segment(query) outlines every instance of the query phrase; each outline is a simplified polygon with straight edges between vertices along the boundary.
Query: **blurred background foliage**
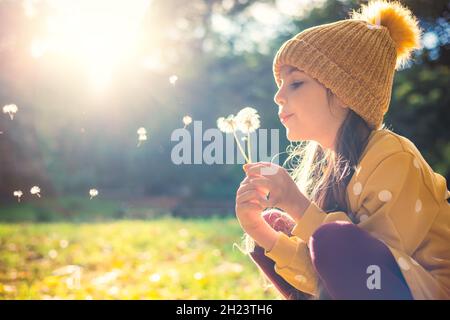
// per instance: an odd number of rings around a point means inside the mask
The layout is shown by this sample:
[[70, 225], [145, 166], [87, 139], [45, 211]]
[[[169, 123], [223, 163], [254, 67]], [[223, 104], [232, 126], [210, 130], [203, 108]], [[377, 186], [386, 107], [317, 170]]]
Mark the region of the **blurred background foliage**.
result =
[[[115, 201], [116, 205], [110, 210], [113, 217], [126, 217], [133, 203], [138, 202], [142, 208], [160, 207], [184, 214], [194, 208], [203, 208], [207, 215], [211, 207], [232, 211], [235, 191], [243, 176], [241, 165], [174, 165], [170, 158], [172, 148], [176, 143], [169, 139], [174, 129], [183, 127], [182, 116], [189, 115], [196, 121], [202, 120], [203, 129], [216, 128], [216, 118], [236, 112], [244, 106], [253, 106], [259, 111], [263, 128], [276, 128], [280, 130], [280, 152], [284, 151], [288, 143], [277, 117], [277, 108], [273, 101], [276, 88], [271, 71], [273, 58], [281, 43], [305, 28], [346, 18], [350, 11], [366, 1], [342, 0], [269, 0], [263, 1], [239, 0], [67, 1], [24, 1], [2, 0], [0, 4], [0, 106], [13, 103], [20, 108], [12, 121], [7, 114], [0, 114], [0, 209], [7, 221], [18, 206], [30, 207], [36, 221], [40, 212], [57, 212], [63, 219], [70, 218], [74, 212], [91, 212], [90, 205], [72, 198], [88, 199], [89, 188], [97, 188], [102, 202]], [[391, 129], [411, 139], [438, 173], [450, 179], [450, 117], [448, 113], [450, 80], [449, 46], [450, 34], [448, 1], [406, 0], [402, 2], [412, 9], [424, 31], [423, 48], [415, 53], [409, 65], [396, 73], [390, 109], [385, 121]], [[138, 148], [136, 129], [146, 127], [149, 139]], [[31, 198], [28, 191], [34, 185], [40, 185], [42, 199]], [[21, 203], [14, 205], [13, 191], [20, 189], [25, 193]], [[173, 74], [179, 78], [174, 85], [168, 81]]]

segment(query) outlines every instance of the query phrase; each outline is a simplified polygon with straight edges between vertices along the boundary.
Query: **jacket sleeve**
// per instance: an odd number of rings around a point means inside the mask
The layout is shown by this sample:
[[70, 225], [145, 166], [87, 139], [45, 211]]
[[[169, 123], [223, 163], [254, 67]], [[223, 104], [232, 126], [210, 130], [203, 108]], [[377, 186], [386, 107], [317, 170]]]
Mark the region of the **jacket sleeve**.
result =
[[[337, 212], [326, 214], [312, 201], [304, 214], [305, 219], [298, 220], [292, 231], [292, 237], [280, 232], [274, 247], [269, 251], [265, 249], [265, 255], [270, 258], [275, 262], [275, 271], [294, 287], [303, 292], [316, 296], [317, 292], [318, 276], [312, 263], [307, 242], [309, 238], [308, 234], [312, 229], [317, 227], [324, 223], [340, 220], [351, 221], [344, 212]], [[305, 223], [305, 227], [304, 228], [302, 223]]]
[[317, 275], [311, 261], [308, 247], [304, 241], [296, 236], [289, 236], [284, 233], [279, 231], [277, 240], [274, 246], [270, 251], [265, 250], [264, 254], [275, 262], [274, 270], [289, 283], [296, 288], [301, 291], [312, 295], [316, 295], [317, 285]]
[[[349, 193], [349, 201], [356, 216], [360, 221], [359, 225], [389, 246], [404, 254], [405, 258], [410, 257], [423, 240], [432, 224], [439, 209], [439, 205], [424, 183], [418, 161], [412, 153], [400, 151], [390, 155], [370, 168], [363, 169], [351, 179], [351, 183], [348, 187]], [[317, 275], [312, 265], [307, 244], [314, 231], [323, 224], [341, 220], [352, 222], [346, 213], [341, 211], [326, 213], [313, 202], [296, 222], [291, 237], [281, 234], [273, 248], [265, 254], [276, 262], [275, 271], [299, 290], [313, 294], [316, 289], [317, 281]]]
[[[348, 189], [350, 202], [359, 221], [359, 225], [386, 244], [409, 255], [413, 253], [424, 239], [434, 220], [439, 210], [439, 205], [432, 193], [425, 185], [420, 168], [419, 162], [413, 154], [404, 151], [400, 151], [389, 156], [380, 162], [368, 173], [357, 175]], [[346, 213], [340, 212], [325, 213], [313, 202], [297, 222], [292, 232], [306, 243], [316, 229], [322, 224], [333, 221], [342, 220], [351, 222]]]

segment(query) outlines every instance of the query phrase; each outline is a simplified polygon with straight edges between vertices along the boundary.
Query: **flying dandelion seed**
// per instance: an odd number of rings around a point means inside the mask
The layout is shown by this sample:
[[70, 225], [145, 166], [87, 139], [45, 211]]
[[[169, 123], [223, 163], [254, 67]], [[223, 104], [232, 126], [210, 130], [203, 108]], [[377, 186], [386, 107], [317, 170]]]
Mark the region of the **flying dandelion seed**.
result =
[[184, 128], [185, 128], [190, 124], [192, 123], [192, 118], [189, 116], [184, 116], [183, 118]]
[[13, 104], [8, 104], [10, 105], [5, 105], [3, 108], [3, 113], [8, 113], [11, 119], [12, 121], [13, 119], [15, 114], [17, 113], [18, 109], [17, 105]]
[[21, 190], [17, 190], [13, 192], [14, 197], [18, 197], [18, 202], [20, 202], [20, 198], [22, 197], [23, 193]]
[[147, 132], [145, 128], [141, 127], [137, 130], [138, 138], [138, 148], [141, 144], [141, 143], [147, 140]]
[[177, 75], [173, 75], [169, 77], [169, 80], [170, 84], [175, 85], [178, 79], [178, 76]]
[[251, 107], [245, 107], [240, 110], [236, 116], [237, 122], [237, 128], [242, 132], [247, 134], [247, 142], [248, 162], [252, 163], [251, 152], [251, 144], [250, 133], [254, 132], [260, 127], [260, 123], [259, 116], [257, 110]]
[[137, 131], [137, 134], [140, 135], [145, 135], [147, 132], [145, 128], [144, 127], [140, 127]]
[[90, 199], [92, 199], [92, 198], [97, 196], [98, 194], [98, 190], [96, 189], [90, 189], [89, 191]]
[[138, 140], [138, 148], [141, 144], [141, 143], [147, 140], [147, 135], [145, 134], [141, 135], [139, 135]]
[[38, 186], [34, 186], [30, 189], [30, 193], [33, 195], [37, 195], [40, 199], [41, 196], [40, 193], [41, 191], [39, 187]]

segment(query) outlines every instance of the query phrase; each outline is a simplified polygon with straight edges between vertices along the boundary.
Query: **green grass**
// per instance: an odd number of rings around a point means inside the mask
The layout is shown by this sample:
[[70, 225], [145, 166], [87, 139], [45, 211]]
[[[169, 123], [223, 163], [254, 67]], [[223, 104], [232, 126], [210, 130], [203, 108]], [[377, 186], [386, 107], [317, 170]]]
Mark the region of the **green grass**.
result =
[[0, 299], [190, 299], [280, 299], [274, 288], [264, 288], [264, 282], [258, 268], [232, 244], [241, 242], [242, 232], [236, 220], [231, 218], [192, 219], [184, 220], [167, 217], [151, 221], [127, 220], [97, 223], [49, 223], [45, 224], [25, 223], [0, 224]]

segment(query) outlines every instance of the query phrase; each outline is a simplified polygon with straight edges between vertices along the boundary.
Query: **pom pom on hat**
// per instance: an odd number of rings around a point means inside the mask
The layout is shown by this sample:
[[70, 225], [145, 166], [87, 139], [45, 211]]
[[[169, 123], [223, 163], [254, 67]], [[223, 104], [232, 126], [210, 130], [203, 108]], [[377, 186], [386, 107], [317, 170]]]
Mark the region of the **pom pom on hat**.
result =
[[362, 5], [357, 12], [350, 12], [350, 18], [307, 28], [285, 42], [280, 48], [274, 58], [273, 65], [273, 73], [278, 87], [282, 86], [281, 69], [282, 65], [291, 65], [303, 71], [329, 89], [346, 105], [361, 117], [373, 129], [379, 128], [382, 124], [384, 116], [389, 107], [395, 70], [401, 69], [410, 58], [413, 50], [421, 47], [421, 30], [418, 25], [417, 19], [410, 10], [397, 1], [379, 0], [372, 0], [366, 5]]
[[377, 0], [369, 2], [367, 5], [362, 5], [359, 11], [353, 11], [351, 14], [351, 19], [363, 20], [370, 24], [387, 27], [390, 35], [396, 46], [397, 59], [395, 68], [398, 69], [402, 67], [409, 59], [413, 50], [421, 48], [420, 39], [422, 30], [419, 28], [417, 20], [410, 10], [397, 1], [389, 2], [385, 0]]

